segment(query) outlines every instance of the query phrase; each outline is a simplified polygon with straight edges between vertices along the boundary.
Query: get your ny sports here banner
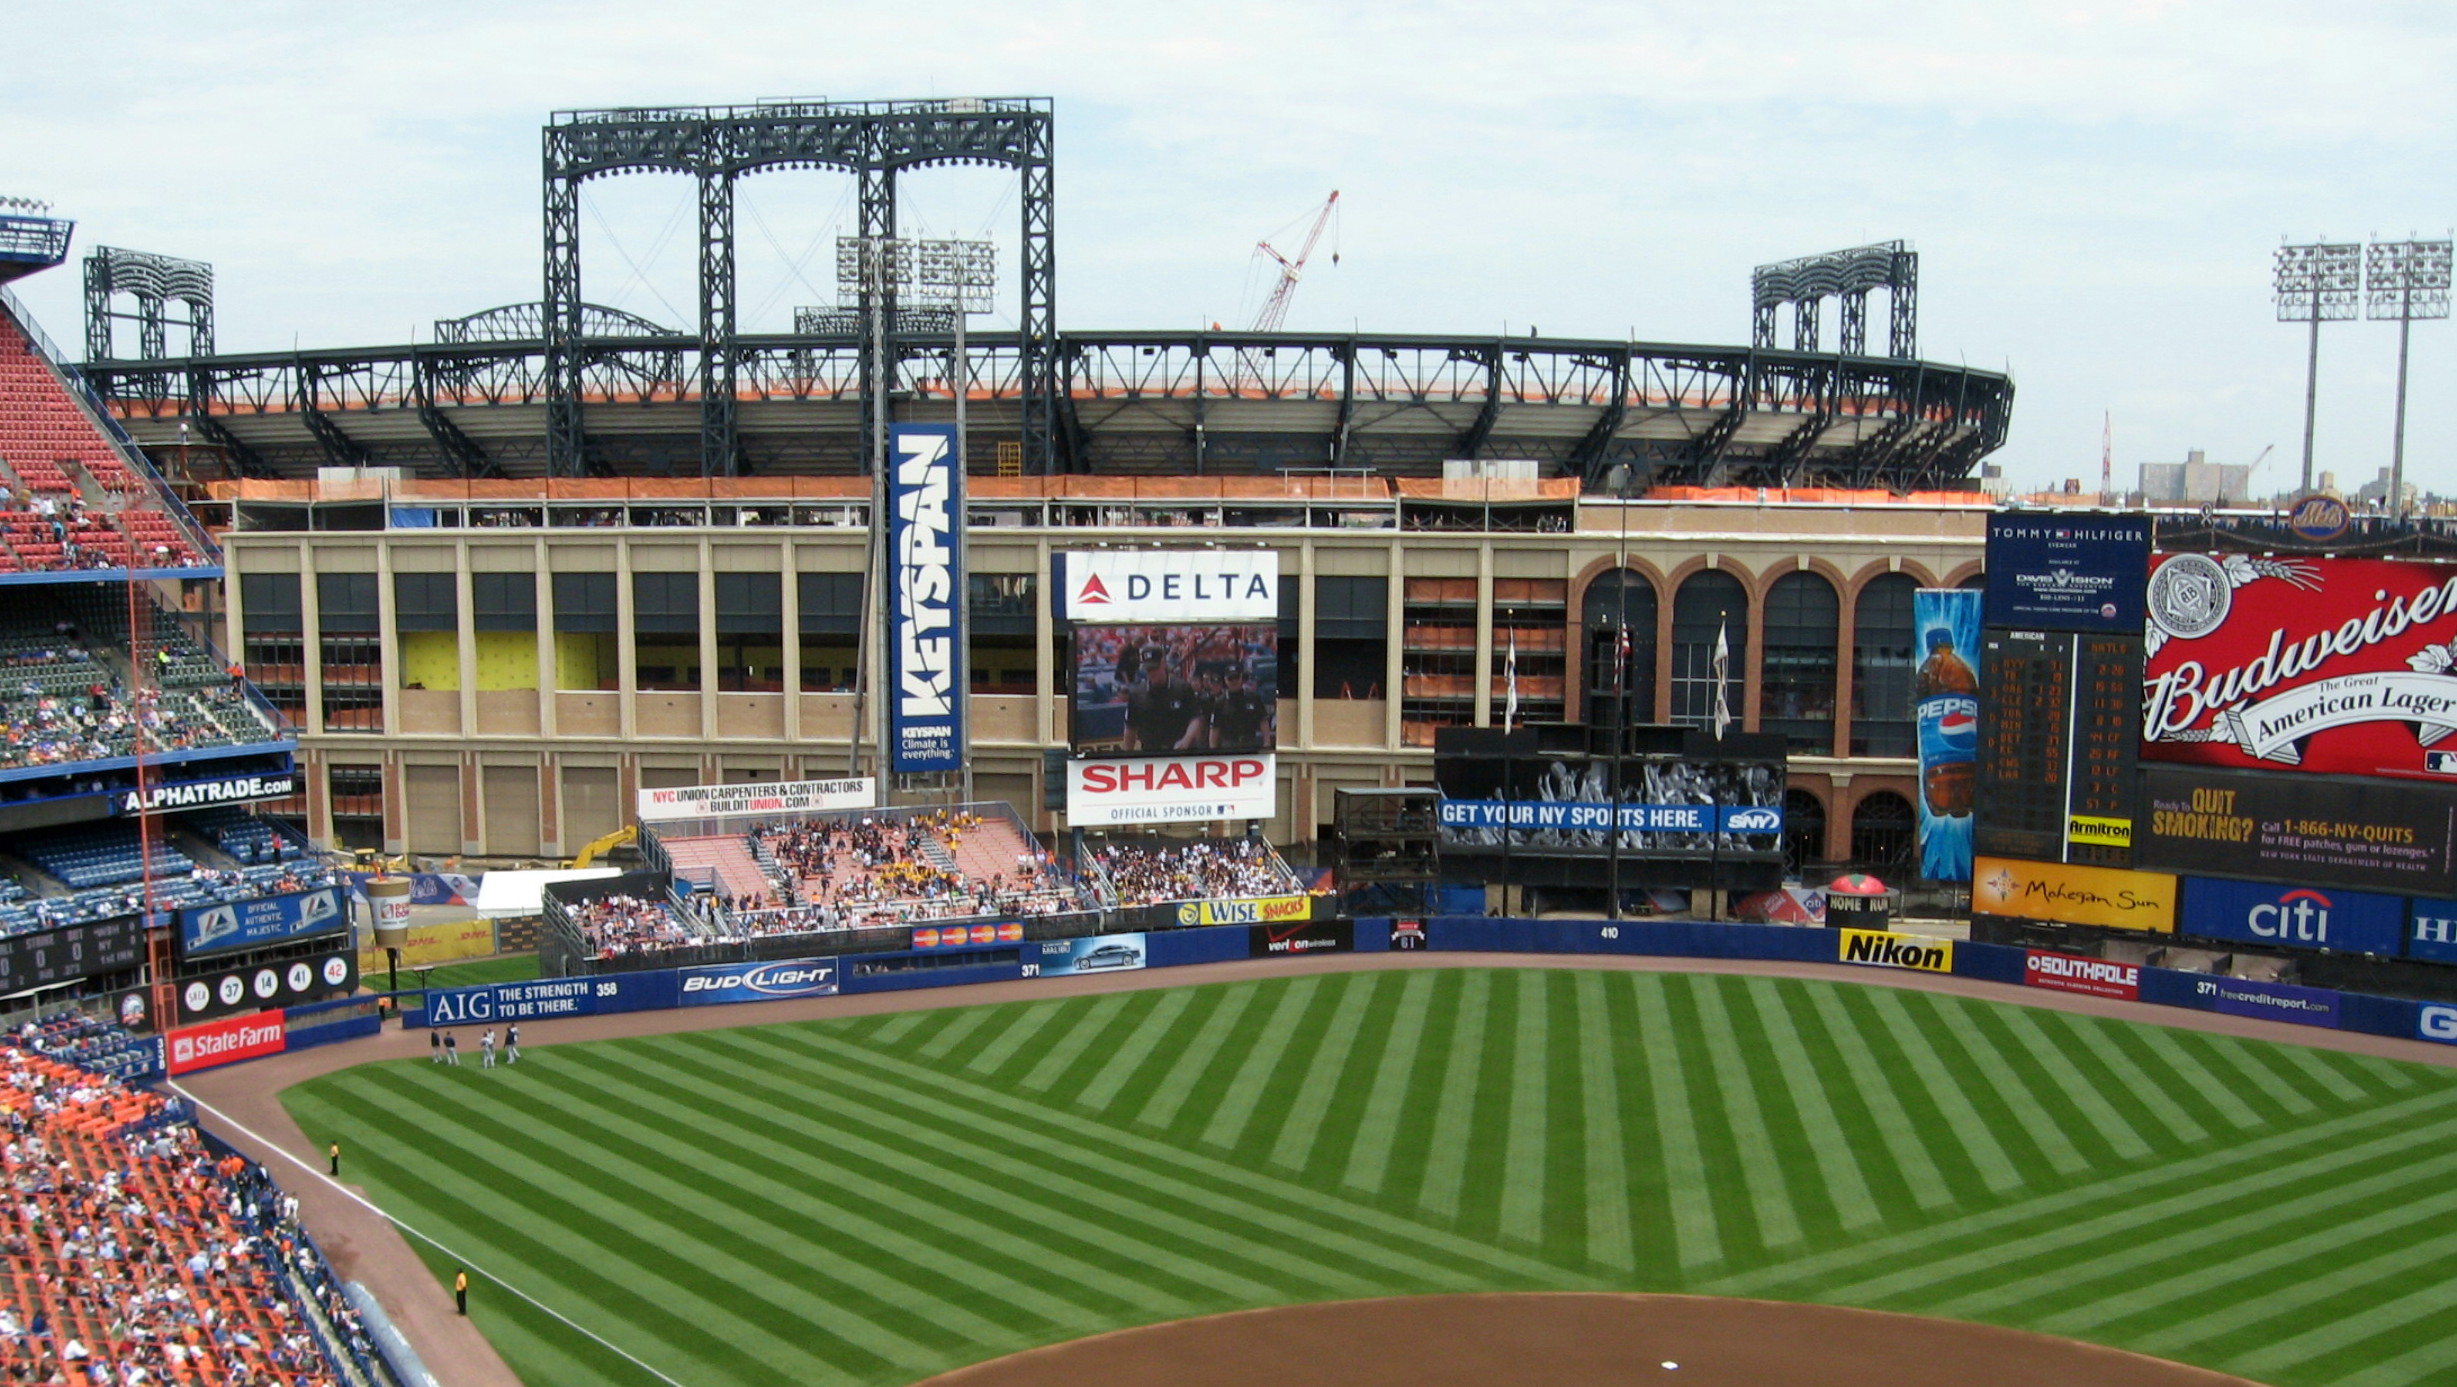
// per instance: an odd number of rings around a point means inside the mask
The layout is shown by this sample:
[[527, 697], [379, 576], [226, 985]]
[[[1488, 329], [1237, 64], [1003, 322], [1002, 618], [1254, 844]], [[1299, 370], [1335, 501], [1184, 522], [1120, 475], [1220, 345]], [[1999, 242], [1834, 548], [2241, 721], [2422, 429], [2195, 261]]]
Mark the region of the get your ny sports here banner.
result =
[[1919, 589], [1914, 595], [1915, 660], [1915, 709], [1920, 777], [1918, 804], [1919, 876], [1930, 881], [1970, 881], [1972, 872], [1973, 802], [1976, 789], [1980, 691], [1977, 676], [1982, 594], [1962, 589]]
[[2457, 581], [2446, 565], [2375, 559], [2271, 557], [2184, 553], [2159, 555], [2150, 574], [2142, 758], [2212, 767], [2422, 778], [2457, 775]]

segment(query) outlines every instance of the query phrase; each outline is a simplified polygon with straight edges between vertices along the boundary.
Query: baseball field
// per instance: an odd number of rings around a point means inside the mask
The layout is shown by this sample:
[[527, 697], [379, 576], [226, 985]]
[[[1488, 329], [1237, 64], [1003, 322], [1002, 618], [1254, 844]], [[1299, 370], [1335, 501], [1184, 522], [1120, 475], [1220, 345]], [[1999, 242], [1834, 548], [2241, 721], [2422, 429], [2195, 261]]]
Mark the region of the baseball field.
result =
[[1325, 974], [531, 1048], [517, 1069], [383, 1062], [327, 1074], [284, 1095], [304, 1132], [341, 1139], [369, 1198], [482, 1268], [471, 1313], [529, 1383], [651, 1385], [653, 1375], [488, 1280], [498, 1277], [674, 1380], [692, 1384], [901, 1383], [1033, 1345], [1228, 1309], [1370, 1296], [1484, 1290], [1654, 1290], [1805, 1300], [1960, 1318], [2080, 1338], [2277, 1383], [2374, 1387], [2457, 1378], [2457, 1071], [1917, 991], [1780, 978], [1566, 970], [1441, 968]]

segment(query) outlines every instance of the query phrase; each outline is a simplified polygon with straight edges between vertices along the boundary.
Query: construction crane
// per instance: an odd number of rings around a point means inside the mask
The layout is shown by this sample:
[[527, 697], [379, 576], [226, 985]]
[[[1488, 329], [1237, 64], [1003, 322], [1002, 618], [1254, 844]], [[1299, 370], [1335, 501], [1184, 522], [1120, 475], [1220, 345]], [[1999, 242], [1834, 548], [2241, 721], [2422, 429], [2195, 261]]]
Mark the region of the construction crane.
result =
[[[1277, 284], [1255, 319], [1252, 330], [1258, 332], [1278, 331], [1282, 326], [1295, 290], [1325, 226], [1332, 216], [1340, 195], [1335, 189], [1316, 215], [1303, 243], [1293, 260], [1281, 253], [1266, 239], [1257, 243], [1255, 254], [1269, 259], [1278, 265], [1280, 272]], [[1331, 259], [1335, 266], [1339, 260], [1339, 253], [1335, 248]]]

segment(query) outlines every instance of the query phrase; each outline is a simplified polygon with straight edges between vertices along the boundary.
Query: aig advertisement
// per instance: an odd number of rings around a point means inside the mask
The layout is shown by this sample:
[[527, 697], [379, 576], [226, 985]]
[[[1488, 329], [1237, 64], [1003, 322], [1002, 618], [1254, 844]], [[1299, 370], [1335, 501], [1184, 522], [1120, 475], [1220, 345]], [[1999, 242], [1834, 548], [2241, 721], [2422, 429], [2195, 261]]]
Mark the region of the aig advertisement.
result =
[[189, 958], [258, 947], [343, 929], [347, 922], [338, 887], [189, 909], [179, 912], [181, 956]]
[[1981, 857], [1975, 860], [1971, 907], [1976, 913], [2007, 918], [2096, 927], [2171, 933], [2176, 925], [2178, 879], [2159, 873]]
[[962, 557], [963, 474], [952, 425], [897, 425], [891, 429], [888, 536], [889, 569], [888, 602], [889, 684], [887, 699], [889, 764], [896, 773], [954, 771], [962, 768], [964, 747], [963, 609], [966, 587]]
[[1275, 811], [1277, 780], [1273, 753], [1233, 756], [1193, 756], [1112, 760], [1077, 760], [1068, 762], [1067, 811], [1072, 824], [1083, 827], [1185, 821], [1270, 818]]
[[1971, 880], [1974, 791], [1976, 786], [1980, 690], [1977, 669], [1982, 600], [1977, 592], [1954, 589], [1920, 589], [1914, 595], [1914, 619], [1920, 663], [1916, 673], [1915, 706], [1921, 790], [1918, 808], [1920, 875], [1925, 880], [1961, 882]]
[[1102, 624], [1147, 623], [1193, 625], [1275, 623], [1279, 620], [1279, 556], [1276, 550], [1201, 550], [1067, 551], [1055, 555], [1056, 587], [1062, 598], [1060, 615], [1070, 622]]
[[2160, 556], [2149, 580], [2143, 758], [2202, 766], [2457, 780], [2457, 644], [2457, 579], [2447, 565], [2372, 559], [2300, 559], [2188, 553]]
[[2400, 898], [2341, 889], [2190, 878], [2185, 881], [2181, 932], [2202, 937], [2268, 945], [2394, 956], [2399, 952], [2405, 917], [2405, 902]]
[[2333, 777], [2305, 778], [2148, 766], [2142, 780], [2148, 816], [2136, 825], [2136, 860], [2146, 866], [2292, 881], [2315, 886], [2347, 886], [2429, 897], [2457, 894], [2457, 795], [2435, 786]]

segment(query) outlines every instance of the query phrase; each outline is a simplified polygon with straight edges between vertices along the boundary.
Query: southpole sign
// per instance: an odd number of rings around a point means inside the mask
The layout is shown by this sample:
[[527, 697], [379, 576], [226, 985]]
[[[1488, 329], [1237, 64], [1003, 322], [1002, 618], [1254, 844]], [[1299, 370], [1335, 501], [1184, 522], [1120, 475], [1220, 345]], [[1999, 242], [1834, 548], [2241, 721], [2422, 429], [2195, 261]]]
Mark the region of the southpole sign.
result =
[[2457, 757], [2433, 753], [2457, 728], [2457, 579], [2447, 565], [2371, 559], [2294, 559], [2189, 553], [2160, 556], [2150, 578], [2142, 756], [2209, 766], [2420, 778], [2457, 775]]
[[1274, 550], [1067, 551], [1057, 555], [1062, 617], [1073, 622], [1205, 624], [1278, 621], [1279, 554]]
[[890, 766], [897, 773], [955, 771], [963, 766], [965, 682], [963, 676], [963, 475], [951, 425], [896, 425], [891, 431], [891, 464], [888, 482], [888, 608], [889, 684], [886, 701]]

